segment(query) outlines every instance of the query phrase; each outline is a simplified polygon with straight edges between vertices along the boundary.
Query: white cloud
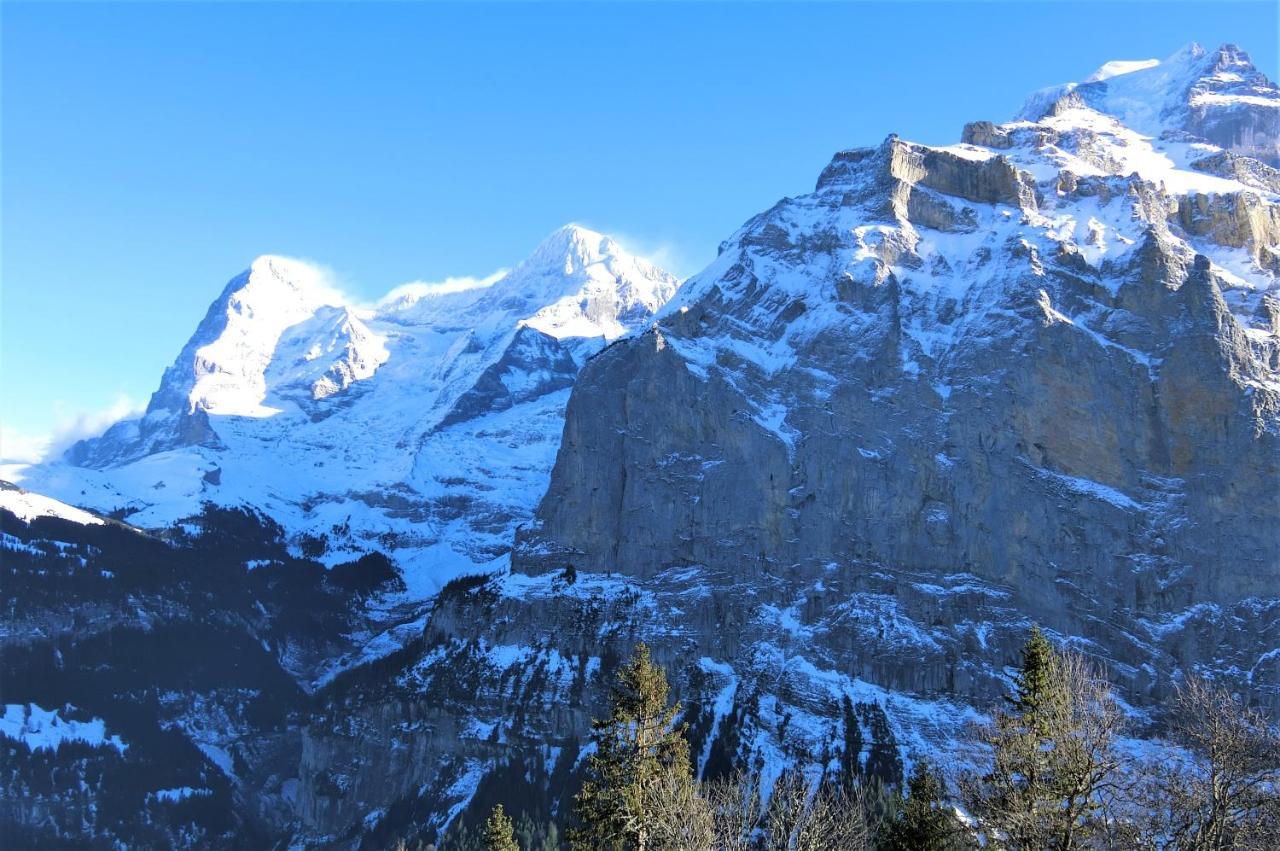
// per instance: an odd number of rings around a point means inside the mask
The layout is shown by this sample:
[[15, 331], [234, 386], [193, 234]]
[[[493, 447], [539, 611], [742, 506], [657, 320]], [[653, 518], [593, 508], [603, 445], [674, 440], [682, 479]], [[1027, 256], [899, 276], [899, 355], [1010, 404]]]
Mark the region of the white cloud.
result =
[[488, 287], [502, 279], [510, 270], [503, 268], [481, 278], [469, 276], [450, 276], [439, 282], [417, 281], [404, 284], [393, 289], [377, 302], [378, 307], [384, 309], [390, 308], [394, 309], [406, 307], [422, 299]]
[[0, 463], [28, 464], [37, 462], [46, 455], [49, 444], [49, 435], [34, 435], [22, 432], [10, 426], [0, 423]]
[[12, 473], [15, 466], [37, 463], [44, 459], [56, 457], [78, 440], [101, 435], [108, 427], [121, 420], [141, 415], [144, 406], [121, 393], [110, 406], [92, 411], [62, 411], [50, 432], [34, 433], [17, 429], [0, 422], [0, 463], [7, 472]]
[[688, 253], [680, 246], [670, 241], [648, 239], [616, 231], [604, 231], [630, 253], [655, 265], [682, 280], [701, 269], [704, 264], [690, 259]]

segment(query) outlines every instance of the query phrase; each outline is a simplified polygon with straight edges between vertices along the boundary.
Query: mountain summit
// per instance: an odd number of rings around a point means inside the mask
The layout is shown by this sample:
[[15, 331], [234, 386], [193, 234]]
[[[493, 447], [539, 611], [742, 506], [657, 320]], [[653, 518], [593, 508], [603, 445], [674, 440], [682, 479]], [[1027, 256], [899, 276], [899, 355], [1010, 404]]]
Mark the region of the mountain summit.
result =
[[1164, 60], [1110, 61], [1081, 82], [1049, 88], [1033, 95], [1017, 116], [1021, 119], [1036, 122], [1053, 112], [1083, 106], [1114, 117], [1130, 129], [1152, 137], [1176, 138], [1184, 133], [1234, 154], [1244, 155], [1273, 166], [1280, 166], [1280, 95], [1275, 84], [1254, 66], [1247, 53], [1230, 43], [1210, 52], [1193, 42]]
[[673, 276], [622, 249], [614, 239], [572, 224], [552, 233], [527, 259], [496, 281], [469, 287], [405, 287], [373, 309], [351, 304], [329, 284], [323, 271], [302, 261], [264, 255], [229, 283], [164, 376], [143, 417], [114, 425], [104, 436], [72, 446], [64, 460], [29, 469], [23, 485], [103, 512], [116, 512], [145, 527], [162, 527], [199, 512], [203, 503], [252, 507], [274, 518], [297, 540], [323, 540], [334, 560], [397, 543], [398, 557], [421, 582], [420, 595], [460, 571], [487, 564], [507, 551], [513, 524], [527, 516], [542, 489], [559, 441], [563, 402], [581, 364], [608, 342], [644, 327], [679, 285]]
[[478, 298], [472, 311], [481, 322], [491, 322], [494, 315], [521, 314], [520, 324], [558, 339], [573, 337], [615, 339], [624, 335], [655, 313], [673, 294], [679, 282], [672, 276], [647, 261], [627, 253], [612, 238], [576, 225], [568, 225], [551, 234], [530, 256]]

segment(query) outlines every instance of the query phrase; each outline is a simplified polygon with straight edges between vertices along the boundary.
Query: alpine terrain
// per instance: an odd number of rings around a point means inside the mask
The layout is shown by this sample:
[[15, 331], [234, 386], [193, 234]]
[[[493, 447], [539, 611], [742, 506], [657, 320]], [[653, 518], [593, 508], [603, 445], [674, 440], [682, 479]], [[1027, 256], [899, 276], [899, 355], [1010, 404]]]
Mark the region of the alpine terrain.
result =
[[525, 261], [489, 285], [405, 285], [371, 308], [352, 305], [329, 287], [320, 269], [282, 257], [262, 257], [228, 284], [164, 377], [141, 418], [117, 423], [101, 437], [74, 445], [62, 461], [30, 470], [23, 487], [119, 517], [145, 529], [164, 528], [198, 512], [202, 505], [249, 506], [280, 524], [292, 542], [333, 562], [375, 550], [395, 552], [395, 560], [422, 599], [455, 575], [487, 568], [510, 549], [511, 533], [541, 497], [560, 436], [567, 393], [581, 364], [610, 341], [647, 325], [679, 284], [671, 275], [625, 252], [609, 237], [570, 224], [553, 234]]
[[922, 756], [956, 769], [972, 762], [962, 730], [999, 703], [1031, 624], [1105, 665], [1129, 716], [1133, 747], [1159, 731], [1156, 707], [1189, 672], [1230, 684], [1274, 720], [1280, 709], [1280, 91], [1233, 45], [1209, 51], [1193, 44], [1162, 61], [1111, 61], [1084, 80], [1033, 93], [1013, 121], [968, 123], [957, 144], [934, 148], [897, 138], [837, 153], [809, 191], [748, 219], [707, 268], [684, 283], [581, 227], [560, 230], [504, 277], [483, 287], [404, 287], [373, 307], [350, 304], [306, 263], [266, 256], [229, 284], [162, 380], [145, 413], [34, 468], [0, 495], [5, 585], [2, 824], [39, 844], [383, 848], [404, 837], [434, 841], [453, 824], [477, 824], [498, 800], [548, 821], [564, 818], [613, 674], [640, 640], [671, 675], [699, 777], [752, 767], [767, 788], [788, 766], [855, 769], [897, 784]]

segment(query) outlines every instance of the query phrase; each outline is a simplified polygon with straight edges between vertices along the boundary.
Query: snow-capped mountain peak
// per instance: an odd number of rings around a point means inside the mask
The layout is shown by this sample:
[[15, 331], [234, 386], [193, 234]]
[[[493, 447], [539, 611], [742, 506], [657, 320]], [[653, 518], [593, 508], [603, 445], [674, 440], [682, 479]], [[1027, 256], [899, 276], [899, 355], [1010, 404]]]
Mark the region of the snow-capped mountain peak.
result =
[[1209, 52], [1193, 41], [1164, 60], [1121, 60], [1108, 62], [1084, 80], [1047, 88], [1032, 94], [1018, 114], [1020, 120], [1035, 122], [1073, 108], [1087, 108], [1114, 118], [1132, 131], [1154, 138], [1168, 138], [1186, 134], [1235, 154], [1242, 154], [1272, 165], [1280, 164], [1280, 89], [1254, 66], [1247, 53], [1231, 43]]
[[416, 284], [398, 288], [378, 303], [378, 318], [405, 325], [432, 325], [451, 324], [472, 329], [478, 337], [487, 338], [520, 324], [557, 338], [577, 337], [613, 339], [629, 331], [639, 316], [653, 313], [672, 296], [680, 281], [654, 264], [626, 251], [611, 237], [572, 223], [558, 229], [543, 240], [523, 262], [506, 272], [486, 279], [451, 279], [438, 284]]
[[228, 284], [162, 381], [161, 389], [152, 397], [148, 414], [162, 410], [185, 416], [198, 411], [221, 415], [264, 416], [276, 412], [263, 404], [267, 391], [265, 375], [284, 330], [313, 316], [319, 308], [343, 306], [344, 300], [321, 269], [303, 261], [266, 254], [254, 260], [249, 269]]
[[537, 246], [530, 256], [493, 285], [474, 293], [474, 303], [466, 310], [478, 329], [507, 324], [512, 316], [518, 323], [559, 339], [573, 337], [615, 339], [633, 328], [640, 317], [652, 314], [672, 296], [680, 280], [649, 262], [624, 250], [615, 239], [572, 223], [556, 230]]
[[533, 269], [556, 271], [569, 275], [582, 272], [587, 267], [623, 253], [617, 242], [609, 237], [576, 224], [570, 223], [558, 229], [548, 236], [517, 269], [527, 272]]
[[523, 262], [501, 276], [401, 286], [370, 308], [353, 304], [334, 288], [322, 268], [277, 256], [262, 256], [226, 286], [160, 383], [144, 417], [119, 423], [102, 436], [73, 446], [64, 461], [29, 469], [22, 484], [103, 511], [126, 509], [132, 522], [148, 528], [165, 526], [199, 511], [202, 503], [251, 506], [269, 514], [292, 535], [327, 536], [336, 559], [396, 543], [401, 565], [427, 583], [488, 564], [508, 546], [512, 525], [526, 520], [556, 458], [569, 387], [582, 364], [609, 341], [647, 326], [678, 285], [677, 279], [601, 234], [572, 224], [553, 233]]

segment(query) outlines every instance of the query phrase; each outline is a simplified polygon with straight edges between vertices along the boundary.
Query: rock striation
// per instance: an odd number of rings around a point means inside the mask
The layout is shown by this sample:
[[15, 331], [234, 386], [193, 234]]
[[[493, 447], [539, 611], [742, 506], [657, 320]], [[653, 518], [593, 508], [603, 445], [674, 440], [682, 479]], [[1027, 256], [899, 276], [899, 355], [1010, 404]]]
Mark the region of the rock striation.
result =
[[[1191, 165], [1237, 163], [1275, 143], [1280, 93], [1229, 45], [1211, 54], [1193, 47], [1164, 62], [1102, 71], [1089, 81], [1036, 95], [1013, 124], [969, 124], [962, 144], [934, 149], [890, 136], [881, 146], [838, 153], [809, 194], [785, 200], [743, 225], [708, 269], [691, 279], [649, 333], [615, 344], [589, 363], [575, 386], [551, 484], [532, 524], [522, 531], [513, 568], [534, 577], [564, 566], [644, 580], [682, 566], [756, 590], [747, 614], [800, 599], [820, 610], [849, 600], [833, 597], [833, 572], [846, 590], [875, 580], [936, 586], [927, 606], [895, 595], [898, 612], [923, 635], [910, 666], [875, 664], [890, 648], [875, 641], [821, 654], [820, 666], [910, 693], [992, 695], [1003, 677], [997, 666], [960, 685], [954, 675], [1008, 625], [980, 617], [970, 598], [944, 591], [957, 577], [998, 593], [1006, 609], [1071, 637], [1105, 660], [1132, 700], [1142, 705], [1160, 698], [1180, 671], [1203, 670], [1238, 679], [1260, 703], [1280, 712], [1280, 673], [1272, 652], [1280, 607], [1280, 341], [1275, 332], [1280, 205], [1265, 184], [1270, 154], [1237, 171]], [[1130, 94], [1157, 93], [1158, 117], [1138, 113]], [[1125, 124], [1129, 119], [1173, 127], [1155, 138]], [[731, 664], [736, 652], [727, 646], [711, 656]], [[1230, 97], [1230, 120], [1214, 111]]]

